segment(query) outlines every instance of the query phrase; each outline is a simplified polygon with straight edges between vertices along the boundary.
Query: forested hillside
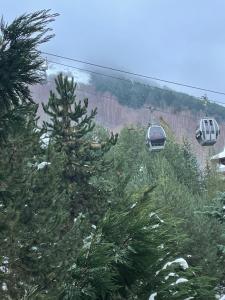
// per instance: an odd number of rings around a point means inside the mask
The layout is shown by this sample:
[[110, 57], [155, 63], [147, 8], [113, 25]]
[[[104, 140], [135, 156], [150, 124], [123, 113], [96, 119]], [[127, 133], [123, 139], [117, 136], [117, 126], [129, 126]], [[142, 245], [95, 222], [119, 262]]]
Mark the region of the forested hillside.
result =
[[134, 299], [165, 300], [206, 300], [221, 299], [225, 283], [224, 264], [225, 260], [224, 217], [225, 193], [224, 182], [209, 165], [203, 170], [199, 169], [196, 158], [192, 153], [190, 143], [186, 140], [178, 144], [172, 131], [167, 127], [168, 138], [167, 147], [161, 152], [152, 153], [142, 144], [147, 130], [141, 125], [122, 129], [118, 135], [95, 123], [98, 114], [97, 109], [90, 107], [91, 98], [80, 98], [81, 94], [74, 79], [60, 74], [56, 77], [54, 87], [48, 95], [48, 99], [42, 106], [43, 122], [38, 121], [38, 107], [29, 89], [30, 85], [38, 85], [41, 89], [45, 77], [42, 58], [38, 49], [40, 45], [51, 38], [48, 27], [57, 16], [45, 10], [19, 17], [9, 25], [1, 23], [0, 60], [0, 167], [0, 299], [41, 300], [61, 299], [68, 300], [130, 300]]
[[127, 79], [129, 78], [123, 78], [123, 80], [119, 80], [114, 78], [106, 77], [92, 74], [92, 78], [91, 82], [95, 87], [97, 91], [103, 92], [108, 92], [117, 97], [118, 101], [122, 104], [134, 108], [141, 108], [142, 106], [151, 104], [153, 106], [159, 108], [169, 108], [174, 110], [174, 112], [185, 111], [189, 110], [192, 114], [196, 114], [198, 115], [201, 111], [206, 113], [210, 113], [220, 121], [224, 121], [225, 117], [225, 108], [215, 103], [209, 103], [206, 109], [204, 106], [204, 102], [197, 98], [184, 93], [178, 92], [165, 87], [161, 87], [152, 85], [138, 81]]
[[[89, 85], [83, 84], [78, 84], [77, 94], [80, 98], [89, 97], [89, 109], [97, 108], [98, 113], [96, 117], [96, 122], [109, 129], [115, 132], [120, 132], [121, 129], [133, 125], [140, 125], [147, 128], [150, 118], [150, 113], [147, 108], [149, 105], [155, 108], [152, 115], [156, 122], [160, 122], [172, 131], [178, 143], [182, 143], [184, 139], [188, 139], [191, 145], [191, 149], [196, 156], [200, 166], [204, 167], [211, 156], [223, 150], [225, 138], [225, 132], [223, 124], [225, 116], [225, 108], [220, 105], [211, 103], [205, 108], [203, 101], [195, 98], [188, 95], [165, 89], [127, 80], [121, 80], [94, 75]], [[195, 131], [200, 119], [207, 114], [217, 119], [220, 125], [221, 133], [216, 144], [212, 147], [200, 147], [195, 138]], [[43, 121], [47, 117], [44, 113], [41, 107], [41, 102], [47, 103], [50, 90], [55, 90], [54, 78], [50, 77], [45, 84], [32, 87], [33, 97], [40, 104], [38, 113]]]

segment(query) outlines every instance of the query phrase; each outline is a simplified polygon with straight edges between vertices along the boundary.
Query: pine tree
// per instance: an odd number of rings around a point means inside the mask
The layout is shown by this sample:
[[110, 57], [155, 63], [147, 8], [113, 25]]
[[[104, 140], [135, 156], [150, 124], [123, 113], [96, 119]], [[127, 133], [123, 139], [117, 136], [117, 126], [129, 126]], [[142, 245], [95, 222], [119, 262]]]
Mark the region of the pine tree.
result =
[[[111, 154], [114, 159], [114, 168], [105, 174], [105, 178], [111, 182], [113, 193], [110, 198], [112, 203], [116, 202], [118, 206], [120, 205], [119, 196], [127, 197], [134, 192], [138, 192], [142, 187], [156, 184], [157, 188], [153, 192], [153, 205], [157, 209], [163, 209], [172, 217], [185, 220], [180, 225], [189, 238], [185, 246], [185, 252], [191, 249], [192, 263], [203, 267], [206, 273], [210, 276], [216, 276], [220, 273], [221, 267], [216, 263], [217, 244], [223, 228], [208, 218], [196, 213], [200, 208], [202, 209], [206, 204], [212, 201], [205, 196], [201, 188], [199, 191], [199, 184], [202, 185], [200, 173], [197, 168], [196, 162], [191, 153], [186, 153], [186, 149], [169, 140], [164, 151], [160, 153], [150, 153], [145, 149], [144, 142], [144, 134], [143, 130], [133, 130], [123, 129], [120, 134], [120, 138], [113, 150]], [[218, 272], [212, 272], [213, 269], [218, 270]]]
[[[215, 256], [215, 260], [216, 259], [219, 266], [224, 266], [225, 258], [225, 245], [224, 232], [225, 226], [224, 228], [225, 220], [225, 192], [220, 192], [218, 191], [216, 196], [214, 198], [210, 199], [210, 202], [202, 208], [202, 210], [197, 212], [200, 214], [206, 215], [209, 219], [210, 222], [214, 222], [222, 225], [222, 230], [218, 230], [215, 234], [217, 234], [217, 252]], [[221, 284], [224, 285], [225, 279], [225, 275], [224, 268], [220, 269], [218, 266], [218, 270], [220, 277]]]
[[9, 294], [12, 298], [16, 298], [22, 295], [19, 291], [24, 289], [19, 282], [23, 282], [27, 274], [32, 275], [28, 270], [28, 265], [30, 248], [34, 245], [31, 237], [32, 233], [30, 230], [29, 225], [35, 213], [32, 209], [33, 204], [32, 189], [35, 188], [28, 185], [34, 176], [32, 168], [34, 161], [34, 157], [40, 155], [41, 151], [39, 147], [39, 132], [35, 131], [36, 119], [36, 107], [32, 113], [26, 113], [26, 119], [24, 118], [23, 126], [13, 133], [8, 136], [8, 141], [1, 150], [0, 157], [0, 176], [2, 179], [2, 184], [0, 190], [0, 237], [1, 241], [0, 256], [5, 264], [5, 272], [3, 272], [1, 280], [7, 287], [10, 292]]
[[0, 108], [0, 143], [5, 136], [11, 131], [15, 129], [22, 116], [26, 113], [27, 107], [26, 103], [32, 103], [33, 101], [30, 93], [29, 86], [34, 84], [41, 83], [44, 78], [43, 59], [40, 55], [40, 51], [38, 50], [38, 46], [50, 40], [54, 36], [48, 33], [51, 29], [47, 27], [50, 22], [54, 21], [57, 14], [50, 14], [48, 10], [43, 10], [29, 14], [25, 14], [15, 19], [12, 23], [8, 25], [2, 20], [0, 24]]
[[154, 211], [152, 206], [151, 195], [152, 187], [133, 195], [128, 199], [124, 199], [123, 206], [113, 208], [109, 210], [97, 227], [92, 227], [92, 231], [86, 236], [76, 257], [72, 259], [73, 262], [68, 269], [62, 285], [62, 294], [60, 294], [61, 299], [147, 299], [151, 294], [158, 293], [156, 299], [182, 299], [190, 297], [195, 297], [198, 299], [214, 299], [213, 284], [213, 280], [206, 276], [202, 276], [202, 271], [188, 266], [186, 255], [185, 258], [179, 256], [179, 248], [185, 239], [185, 235], [183, 235], [176, 223], [167, 217], [162, 219], [163, 213], [159, 211]]
[[112, 134], [107, 140], [98, 142], [89, 139], [87, 134], [91, 132], [95, 125], [93, 120], [97, 113], [97, 109], [91, 110], [90, 115], [87, 114], [88, 104], [88, 99], [84, 99], [83, 103], [76, 100], [76, 84], [73, 80], [60, 74], [55, 81], [57, 94], [51, 91], [49, 101], [47, 105], [43, 105], [44, 111], [51, 117], [51, 121], [44, 124], [46, 131], [51, 135], [51, 139], [56, 153], [56, 166], [59, 170], [61, 181], [61, 189], [66, 191], [69, 200], [68, 206], [72, 220], [80, 212], [86, 212], [92, 215], [92, 220], [100, 214], [105, 204], [104, 200], [101, 196], [101, 191], [97, 191], [90, 181], [91, 177], [100, 173], [107, 168], [107, 163], [104, 159], [104, 155], [116, 142], [117, 136]]
[[28, 277], [32, 282], [31, 272], [27, 272], [27, 264], [30, 248], [33, 242], [30, 238], [31, 231], [29, 229], [28, 224], [32, 218], [34, 213], [29, 205], [32, 200], [32, 190], [29, 184], [31, 178], [33, 178], [33, 174], [31, 166], [35, 160], [35, 156], [40, 155], [39, 139], [40, 135], [36, 129], [37, 121], [36, 114], [37, 110], [37, 106], [32, 99], [30, 94], [29, 85], [42, 82], [43, 76], [43, 70], [42, 66], [43, 60], [37, 48], [39, 45], [49, 40], [53, 35], [48, 35], [48, 24], [54, 20], [56, 14], [50, 14], [48, 10], [44, 10], [30, 14], [25, 14], [14, 20], [9, 26], [1, 20], [0, 33], [0, 104], [1, 108], [0, 113], [0, 211], [1, 218], [0, 223], [0, 234], [1, 244], [0, 253], [1, 267], [0, 286], [4, 285], [5, 289], [0, 290], [1, 299], [19, 298], [23, 296], [23, 291], [28, 287], [23, 279]]

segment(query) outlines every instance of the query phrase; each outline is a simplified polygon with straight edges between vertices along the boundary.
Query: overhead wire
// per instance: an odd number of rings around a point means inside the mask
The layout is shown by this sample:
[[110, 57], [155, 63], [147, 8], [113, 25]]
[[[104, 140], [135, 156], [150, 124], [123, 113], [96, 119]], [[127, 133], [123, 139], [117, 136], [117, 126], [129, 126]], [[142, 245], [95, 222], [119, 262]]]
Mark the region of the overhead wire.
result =
[[[176, 85], [190, 88], [203, 91], [221, 95], [225, 95], [225, 92], [218, 91], [199, 87], [198, 86], [190, 85], [178, 82], [166, 80], [159, 78], [145, 75], [137, 73], [126, 71], [114, 68], [101, 65], [99, 65], [89, 62], [70, 58], [45, 52], [41, 52], [46, 55], [51, 55], [55, 57], [65, 59], [84, 64], [97, 67], [103, 68], [109, 70], [131, 75], [153, 80], [167, 83]], [[67, 67], [72, 68], [90, 73], [108, 77], [113, 78], [119, 80], [125, 80], [130, 82], [130, 79], [127, 79], [110, 75], [106, 74], [103, 74], [95, 71], [89, 70], [82, 68], [65, 64], [57, 62], [51, 61], [48, 62], [52, 63]], [[93, 94], [98, 95], [97, 93], [93, 93], [89, 91], [85, 90], [77, 89], [81, 92], [89, 94]], [[167, 112], [154, 108], [154, 111], [159, 111], [159, 112], [171, 114], [171, 112]], [[219, 101], [207, 101], [210, 103], [217, 103], [225, 105], [224, 104], [224, 103]], [[112, 97], [103, 96], [100, 97], [108, 98], [112, 99]], [[165, 91], [167, 89], [160, 88], [160, 90], [164, 90]], [[157, 88], [159, 87], [151, 86], [153, 88]], [[193, 98], [198, 98], [199, 100], [198, 96]], [[132, 83], [133, 85], [133, 81], [131, 81]]]
[[[82, 89], [78, 87], [79, 88], [76, 88], [77, 91], [83, 93], [83, 94], [87, 94], [92, 95], [98, 97], [99, 95], [98, 93], [85, 90], [86, 89]], [[165, 114], [171, 114], [171, 112], [165, 111], [159, 109], [154, 107], [153, 110], [153, 111], [157, 111]], [[101, 95], [100, 97], [103, 98], [112, 100], [112, 96]], [[54, 83], [55, 85], [55, 82], [51, 80], [47, 80], [46, 83]], [[150, 108], [148, 107], [144, 107], [148, 109]]]
[[225, 92], [218, 91], [204, 88], [193, 85], [188, 84], [170, 80], [163, 79], [158, 77], [146, 75], [140, 73], [132, 72], [107, 66], [90, 62], [89, 61], [81, 60], [60, 55], [52, 53], [42, 51], [42, 54], [59, 58], [84, 64], [113, 71], [119, 72], [124, 74], [131, 75], [147, 79], [149, 79], [162, 82], [180, 86], [189, 88], [199, 90], [216, 94], [225, 95]]
[[[99, 95], [98, 93], [90, 91], [83, 89], [82, 89], [79, 87], [77, 87], [76, 90], [81, 93], [96, 96], [94, 97], [98, 97], [100, 96], [102, 98], [112, 100], [112, 96], [103, 95]], [[155, 111], [160, 112], [164, 114], [169, 114], [170, 116], [171, 112], [159, 109], [155, 107], [153, 107], [153, 112]], [[54, 83], [55, 85], [55, 82], [51, 80], [47, 80], [46, 84], [47, 83]], [[149, 109], [149, 107], [146, 107], [144, 108]]]
[[[83, 68], [62, 63], [50, 60], [47, 61], [50, 63], [55, 64], [69, 68], [70, 68], [86, 72], [102, 76], [107, 77], [118, 80], [127, 81], [125, 82], [130, 82], [130, 80], [125, 78], [115, 76], [98, 72]], [[210, 100], [208, 101], [212, 104], [219, 104], [225, 105], [225, 103], [221, 101], [216, 100]], [[151, 88], [156, 89], [157, 89], [165, 91], [170, 91], [170, 89], [163, 88], [155, 86], [150, 86]], [[200, 97], [190, 96], [192, 97], [202, 101], [202, 98]]]

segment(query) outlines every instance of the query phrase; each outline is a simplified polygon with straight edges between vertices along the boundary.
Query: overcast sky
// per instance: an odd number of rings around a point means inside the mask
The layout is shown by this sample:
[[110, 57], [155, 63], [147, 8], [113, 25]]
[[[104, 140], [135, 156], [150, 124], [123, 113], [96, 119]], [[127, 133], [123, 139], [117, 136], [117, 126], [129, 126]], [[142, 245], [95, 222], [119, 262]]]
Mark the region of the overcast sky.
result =
[[[225, 1], [221, 0], [112, 0], [66, 0], [62, 1], [48, 0], [31, 1], [27, 0], [0, 0], [1, 12], [5, 20], [9, 22], [14, 18], [25, 12], [29, 12], [41, 9], [51, 8], [53, 12], [57, 12], [60, 14], [53, 26], [56, 37], [43, 47], [45, 51], [93, 62], [165, 79], [194, 85], [225, 92]], [[225, 102], [225, 97], [208, 93], [209, 98]], [[182, 90], [190, 94], [200, 96], [203, 92], [187, 89]], [[182, 89], [175, 86], [170, 86], [177, 90]]]

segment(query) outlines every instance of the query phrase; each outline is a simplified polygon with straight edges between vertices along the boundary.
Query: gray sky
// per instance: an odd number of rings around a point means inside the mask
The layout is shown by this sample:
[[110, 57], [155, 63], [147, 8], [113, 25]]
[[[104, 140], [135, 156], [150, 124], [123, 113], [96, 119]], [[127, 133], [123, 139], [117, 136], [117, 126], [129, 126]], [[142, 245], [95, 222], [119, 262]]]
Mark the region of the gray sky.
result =
[[[40, 9], [49, 8], [60, 14], [53, 26], [56, 37], [42, 48], [43, 50], [63, 55], [127, 70], [148, 75], [213, 89], [225, 92], [225, 1], [221, 0], [112, 0], [66, 0], [62, 1], [44, 0], [33, 1], [25, 0], [0, 0], [2, 14], [5, 20], [9, 22], [18, 15]], [[177, 90], [181, 90], [193, 95], [202, 96], [202, 92], [174, 86], [170, 86]], [[225, 102], [225, 97], [208, 93], [209, 98]]]

